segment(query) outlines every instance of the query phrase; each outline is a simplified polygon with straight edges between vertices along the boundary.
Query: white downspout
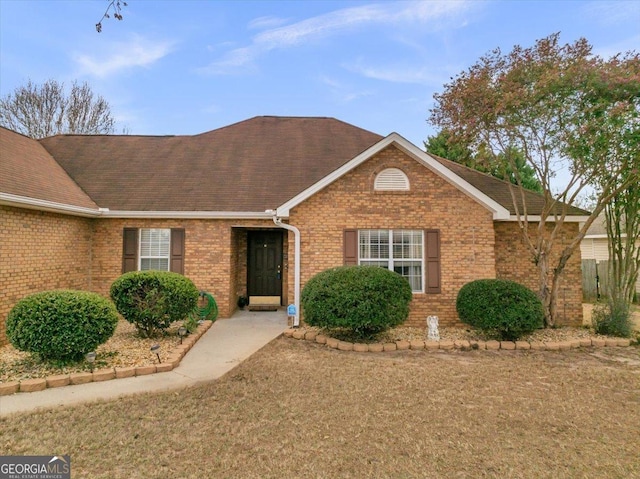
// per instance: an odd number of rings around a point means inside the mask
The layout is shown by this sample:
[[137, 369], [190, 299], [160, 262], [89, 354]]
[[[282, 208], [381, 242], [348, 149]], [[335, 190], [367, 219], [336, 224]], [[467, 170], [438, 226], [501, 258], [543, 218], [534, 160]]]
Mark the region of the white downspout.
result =
[[299, 229], [295, 226], [283, 223], [281, 219], [277, 215], [275, 210], [265, 210], [274, 216], [272, 218], [275, 225], [294, 233], [294, 297], [295, 313], [293, 327], [298, 329], [299, 325], [300, 311], [300, 278], [301, 274], [300, 259], [300, 250], [301, 248], [300, 233]]

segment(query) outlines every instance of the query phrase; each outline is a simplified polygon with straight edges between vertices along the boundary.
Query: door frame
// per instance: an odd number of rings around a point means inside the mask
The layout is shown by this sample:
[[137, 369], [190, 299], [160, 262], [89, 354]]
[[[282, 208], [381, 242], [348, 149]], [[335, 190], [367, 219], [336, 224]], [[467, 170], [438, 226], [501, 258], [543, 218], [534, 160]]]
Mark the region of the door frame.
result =
[[255, 280], [253, 276], [251, 256], [252, 250], [256, 245], [254, 237], [266, 234], [276, 238], [276, 262], [280, 267], [280, 276], [278, 286], [279, 294], [270, 295], [273, 297], [279, 296], [279, 304], [282, 305], [284, 298], [284, 275], [286, 275], [284, 261], [284, 235], [282, 229], [251, 229], [247, 230], [247, 291], [247, 297], [257, 296], [253, 290]]

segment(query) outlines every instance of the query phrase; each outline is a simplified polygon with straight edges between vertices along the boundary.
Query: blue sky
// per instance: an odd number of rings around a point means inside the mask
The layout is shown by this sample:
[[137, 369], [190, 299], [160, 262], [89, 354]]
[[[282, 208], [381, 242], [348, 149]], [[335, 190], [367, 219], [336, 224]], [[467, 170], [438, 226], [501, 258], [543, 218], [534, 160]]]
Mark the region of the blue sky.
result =
[[0, 95], [4, 96], [29, 79], [39, 84], [49, 78], [69, 83], [74, 80], [85, 81], [110, 102], [115, 118], [133, 134], [196, 134], [259, 115], [331, 116], [386, 136], [394, 130], [419, 146], [435, 130], [426, 122], [434, 93], [442, 91], [443, 84], [497, 46], [507, 52], [516, 44], [529, 47], [538, 39], [560, 30], [563, 44], [584, 36], [602, 56], [640, 48], [640, 1], [601, 2], [561, 1], [434, 1], [410, 2], [329, 2], [324, 1], [252, 2], [127, 0], [123, 21], [105, 20], [100, 35], [94, 27], [106, 7], [107, 1], [22, 1], [0, 0]]

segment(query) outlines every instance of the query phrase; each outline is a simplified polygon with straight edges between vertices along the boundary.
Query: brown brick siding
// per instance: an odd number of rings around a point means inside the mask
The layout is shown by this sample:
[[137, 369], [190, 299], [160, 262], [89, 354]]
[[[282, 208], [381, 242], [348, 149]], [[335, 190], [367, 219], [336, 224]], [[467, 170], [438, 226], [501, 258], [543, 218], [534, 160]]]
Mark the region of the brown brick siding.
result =
[[272, 221], [248, 220], [243, 221], [231, 220], [200, 220], [101, 219], [96, 220], [93, 261], [93, 290], [107, 295], [111, 284], [121, 273], [122, 249], [122, 232], [124, 227], [147, 228], [185, 228], [185, 261], [184, 274], [193, 281], [200, 290], [206, 290], [214, 296], [218, 305], [220, 317], [229, 317], [237, 307], [237, 296], [246, 293], [246, 247], [247, 236], [245, 228], [273, 226]]
[[88, 219], [4, 206], [0, 206], [0, 345], [6, 343], [5, 326], [7, 315], [17, 301], [30, 294], [46, 290], [59, 289], [91, 289], [90, 265], [90, 252], [92, 233], [92, 221]]
[[[493, 216], [483, 207], [432, 172], [394, 147], [389, 147], [295, 208], [290, 214], [290, 223], [301, 229], [301, 279], [302, 285], [316, 273], [343, 263], [343, 230], [348, 228], [367, 229], [439, 229], [441, 242], [441, 274], [442, 292], [438, 294], [414, 293], [408, 325], [425, 327], [427, 315], [438, 315], [442, 326], [459, 324], [455, 308], [455, 302], [459, 288], [472, 279], [495, 277]], [[399, 167], [408, 176], [411, 188], [409, 192], [386, 193], [373, 191], [373, 183], [376, 173], [387, 167]], [[293, 295], [293, 269], [289, 270], [290, 295]], [[290, 248], [293, 252], [293, 235], [290, 235]]]
[[[521, 230], [516, 222], [496, 222], [495, 226], [496, 236], [496, 263], [497, 277], [509, 279], [525, 285], [537, 293], [539, 289], [538, 270], [532, 260], [532, 256], [525, 245]], [[577, 248], [569, 260], [564, 270], [558, 297], [558, 324], [580, 326], [583, 320], [582, 301], [582, 278], [580, 249]], [[558, 241], [550, 259], [550, 270], [557, 262], [559, 251], [578, 233], [578, 223], [565, 223], [562, 234], [558, 236]], [[537, 223], [529, 224], [529, 231], [533, 233], [537, 228]]]

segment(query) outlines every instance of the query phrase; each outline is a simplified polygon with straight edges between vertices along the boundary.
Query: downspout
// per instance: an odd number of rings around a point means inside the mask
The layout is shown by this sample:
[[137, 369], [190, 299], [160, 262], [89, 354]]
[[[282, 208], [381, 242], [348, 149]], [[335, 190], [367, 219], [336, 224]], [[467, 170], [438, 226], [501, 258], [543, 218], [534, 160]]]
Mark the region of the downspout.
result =
[[293, 232], [295, 244], [294, 249], [294, 297], [295, 313], [293, 327], [298, 328], [299, 327], [300, 307], [300, 278], [301, 274], [300, 259], [300, 249], [301, 244], [300, 237], [300, 232], [297, 227], [283, 223], [281, 219], [277, 215], [275, 210], [266, 210], [266, 212], [272, 214], [272, 218], [275, 225], [279, 227]]

